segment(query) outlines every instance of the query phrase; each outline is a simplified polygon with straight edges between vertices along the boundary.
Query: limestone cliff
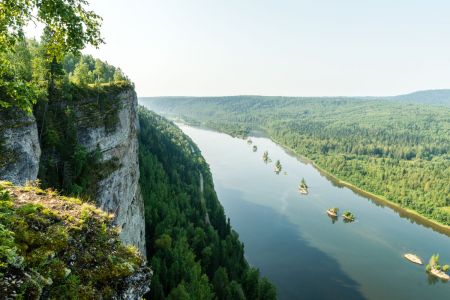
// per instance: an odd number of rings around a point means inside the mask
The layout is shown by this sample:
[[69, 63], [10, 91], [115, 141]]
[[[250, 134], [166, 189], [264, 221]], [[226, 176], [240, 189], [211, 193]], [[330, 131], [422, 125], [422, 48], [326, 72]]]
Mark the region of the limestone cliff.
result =
[[[112, 223], [121, 229], [119, 236], [123, 243], [136, 246], [145, 259], [145, 226], [143, 202], [139, 187], [138, 129], [137, 106], [137, 96], [132, 86], [105, 86], [100, 92], [93, 88], [76, 88], [73, 99], [56, 101], [43, 105], [44, 111], [35, 111], [36, 117], [9, 109], [0, 111], [0, 180], [7, 180], [19, 186], [45, 175], [54, 178], [54, 182], [47, 182], [46, 187], [52, 187], [64, 191], [66, 179], [74, 175], [74, 166], [66, 159], [74, 154], [65, 155], [48, 141], [49, 136], [61, 144], [61, 136], [66, 136], [70, 134], [74, 137], [67, 148], [72, 149], [74, 144], [83, 148], [89, 153], [101, 153], [98, 164], [89, 168], [101, 167], [98, 177], [89, 178], [88, 186], [92, 186], [90, 199], [102, 210], [114, 216]], [[149, 271], [144, 265], [123, 281], [117, 299], [140, 299], [149, 289]], [[46, 131], [50, 123], [54, 126]], [[54, 122], [61, 119], [60, 123]]]
[[29, 180], [35, 180], [37, 176], [39, 167], [39, 161], [41, 153], [38, 136], [36, 121], [33, 115], [28, 115], [23, 112], [16, 110], [0, 110], [0, 180], [6, 180], [22, 186]]
[[[89, 152], [99, 151], [101, 155], [101, 163], [107, 166], [95, 182], [89, 182], [94, 192], [92, 196], [96, 201], [98, 206], [105, 211], [115, 215], [114, 223], [121, 228], [120, 238], [127, 244], [135, 245], [145, 257], [145, 239], [144, 210], [139, 188], [138, 140], [137, 97], [132, 86], [124, 87], [112, 87], [97, 94], [96, 90], [80, 89], [78, 98], [73, 101], [58, 101], [50, 104], [60, 110], [56, 118], [68, 118], [63, 114], [67, 111], [73, 111], [70, 121], [73, 125], [78, 145], [83, 147]], [[29, 180], [35, 180], [38, 175], [39, 164], [42, 168], [50, 168], [44, 163], [40, 164], [41, 148], [39, 142], [37, 125], [34, 116], [13, 110], [2, 110], [0, 114], [0, 179], [22, 185]], [[73, 173], [73, 168], [56, 149], [43, 143], [42, 161], [55, 161], [54, 165], [63, 167], [52, 172], [50, 176], [55, 177], [59, 174], [63, 174], [61, 181], [67, 183], [66, 177]], [[49, 123], [49, 112], [53, 107], [46, 107], [46, 113], [39, 114], [40, 128], [44, 122]], [[64, 190], [64, 186], [50, 183], [46, 185]], [[58, 128], [60, 135], [65, 135], [67, 128]], [[45, 130], [39, 129], [44, 132], [43, 137], [47, 136]]]
[[[76, 113], [77, 117], [78, 139], [79, 144], [83, 146], [89, 151], [101, 150], [103, 162], [113, 162], [114, 166], [112, 171], [98, 183], [96, 199], [99, 207], [104, 210], [115, 215], [115, 223], [122, 229], [120, 236], [125, 243], [137, 246], [141, 253], [145, 256], [145, 239], [144, 208], [139, 189], [139, 167], [137, 134], [138, 130], [137, 107], [137, 97], [134, 89], [128, 88], [109, 100], [109, 108], [94, 111], [90, 108], [94, 99], [86, 99], [77, 103]], [[110, 119], [107, 123], [96, 121]]]

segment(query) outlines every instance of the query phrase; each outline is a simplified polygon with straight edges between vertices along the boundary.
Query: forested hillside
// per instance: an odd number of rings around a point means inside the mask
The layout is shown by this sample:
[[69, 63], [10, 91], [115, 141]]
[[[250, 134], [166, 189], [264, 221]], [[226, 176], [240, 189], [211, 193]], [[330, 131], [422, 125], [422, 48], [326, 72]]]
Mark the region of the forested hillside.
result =
[[258, 270], [250, 267], [244, 258], [244, 247], [238, 238], [238, 234], [232, 229], [216, 196], [210, 171], [197, 146], [172, 123], [142, 107], [139, 111], [140, 133], [140, 157], [141, 187], [145, 205], [147, 254], [154, 273], [151, 284], [150, 299], [276, 299], [275, 289], [265, 278], [260, 279]]
[[420, 103], [417, 93], [414, 97], [388, 98], [377, 99], [369, 98], [308, 98], [247, 96], [200, 98], [173, 97], [163, 98], [141, 99], [147, 106], [171, 116], [202, 122], [209, 127], [224, 131], [234, 135], [245, 135], [252, 129], [264, 130], [271, 138], [312, 160], [320, 167], [341, 179], [365, 190], [385, 198], [403, 207], [412, 209], [424, 216], [435, 220], [443, 224], [450, 225], [450, 160], [450, 108], [443, 97], [425, 99], [427, 104]]
[[434, 90], [420, 91], [404, 95], [394, 96], [396, 97], [390, 97], [390, 99], [398, 101], [410, 102], [414, 102], [427, 104], [438, 105], [450, 105], [450, 90], [446, 89], [437, 89], [439, 90]]

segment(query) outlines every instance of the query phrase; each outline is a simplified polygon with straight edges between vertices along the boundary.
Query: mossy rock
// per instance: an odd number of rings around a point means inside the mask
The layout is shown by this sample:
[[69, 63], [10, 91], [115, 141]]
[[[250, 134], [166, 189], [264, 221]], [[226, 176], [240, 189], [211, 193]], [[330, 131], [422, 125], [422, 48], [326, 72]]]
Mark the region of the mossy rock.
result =
[[36, 186], [16, 187], [6, 182], [0, 182], [0, 294], [11, 298], [24, 299], [38, 299], [42, 298], [59, 299], [106, 299], [117, 298], [125, 287], [127, 280], [138, 272], [150, 272], [147, 268], [142, 269], [143, 261], [136, 248], [123, 245], [118, 238], [118, 229], [112, 225], [112, 216], [91, 205], [76, 198], [63, 197], [51, 190], [43, 190]]

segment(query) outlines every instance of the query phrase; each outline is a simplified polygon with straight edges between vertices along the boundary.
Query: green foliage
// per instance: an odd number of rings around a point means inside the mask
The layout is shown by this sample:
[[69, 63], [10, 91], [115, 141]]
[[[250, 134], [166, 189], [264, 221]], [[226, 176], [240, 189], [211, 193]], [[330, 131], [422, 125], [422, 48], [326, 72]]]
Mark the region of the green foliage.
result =
[[335, 207], [331, 208], [329, 210], [334, 213], [337, 214], [339, 212], [339, 208]]
[[432, 268], [439, 265], [439, 254], [435, 254], [431, 256], [429, 260], [429, 264], [431, 268]]
[[65, 71], [69, 76], [70, 81], [75, 84], [81, 86], [104, 84], [111, 84], [130, 83], [129, 78], [124, 74], [120, 68], [117, 68], [106, 63], [89, 55], [84, 55], [78, 58], [78, 59], [71, 54], [70, 54], [64, 65]]
[[[65, 56], [63, 61], [48, 60], [47, 45], [49, 37], [47, 32], [43, 37], [41, 43], [31, 40], [15, 44], [13, 52], [8, 53], [8, 62], [24, 80], [33, 85], [34, 96], [25, 96], [26, 101], [38, 98], [42, 100], [34, 106], [33, 112], [37, 120], [39, 136], [42, 152], [42, 156], [39, 175], [44, 187], [51, 187], [62, 191], [67, 194], [94, 199], [96, 195], [96, 183], [113, 170], [116, 166], [116, 162], [112, 160], [103, 162], [99, 150], [89, 152], [78, 144], [79, 130], [104, 127], [106, 132], [114, 131], [119, 121], [119, 111], [122, 107], [122, 103], [118, 100], [118, 95], [133, 86], [129, 81], [112, 82], [116, 68], [90, 56], [81, 56], [70, 53]], [[12, 115], [18, 110], [11, 107], [10, 103], [16, 102], [15, 106], [19, 105], [22, 93], [15, 93], [1, 111], [2, 118], [6, 115]], [[76, 83], [69, 81], [75, 72], [87, 66], [89, 78]], [[0, 166], [7, 165], [14, 157], [5, 148], [0, 139], [0, 149], [5, 155], [0, 156]], [[12, 85], [22, 84], [15, 78], [11, 77], [7, 84]], [[32, 109], [28, 101], [22, 108]], [[0, 95], [6, 95], [7, 91], [3, 93], [0, 80]], [[5, 129], [0, 127], [0, 137]], [[6, 98], [0, 97], [0, 102]]]
[[[78, 57], [70, 53], [62, 64], [55, 63], [47, 85], [48, 92], [44, 99], [35, 106], [34, 112], [37, 122], [42, 151], [42, 157], [40, 164], [39, 176], [44, 187], [51, 187], [62, 191], [66, 194], [80, 196], [86, 199], [95, 199], [97, 191], [97, 183], [118, 166], [114, 160], [103, 161], [100, 150], [88, 151], [79, 145], [78, 139], [80, 134], [79, 130], [88, 130], [103, 127], [106, 132], [114, 132], [119, 122], [119, 110], [123, 107], [118, 95], [132, 87], [131, 83], [125, 82], [97, 85], [90, 85], [89, 81], [78, 84], [71, 83], [69, 79], [71, 70], [77, 71], [82, 65], [103, 66], [105, 74], [96, 73], [101, 77], [109, 72], [112, 67], [98, 60], [94, 60], [91, 56]], [[33, 50], [36, 54], [35, 58], [39, 58], [41, 50]], [[38, 44], [33, 47], [37, 49], [42, 46]], [[43, 66], [45, 70], [49, 66]], [[39, 62], [45, 61], [40, 58]]]
[[[87, 45], [98, 46], [103, 42], [99, 32], [101, 18], [93, 12], [87, 9], [88, 4], [86, 0], [5, 0], [0, 2], [0, 107], [6, 108], [14, 106], [30, 113], [32, 105], [39, 99], [39, 87], [28, 76], [29, 72], [17, 66], [17, 61], [11, 59], [11, 55], [24, 55], [15, 49], [16, 45], [24, 42], [23, 27], [32, 21], [46, 26], [46, 40], [45, 45], [46, 61], [50, 63], [54, 60], [60, 62], [66, 53], [71, 52], [77, 53]], [[19, 64], [27, 59], [19, 59]]]
[[450, 267], [447, 263], [446, 265], [442, 266], [442, 271], [444, 272], [448, 272], [448, 271], [450, 268]]
[[230, 131], [230, 126], [237, 127], [247, 132], [251, 129], [264, 130], [273, 140], [290, 148], [315, 162], [318, 166], [339, 178], [373, 194], [379, 195], [403, 207], [415, 210], [422, 215], [450, 226], [450, 187], [448, 180], [450, 172], [450, 108], [447, 101], [419, 101], [418, 97], [425, 97], [424, 93], [383, 99], [365, 98], [306, 98], [249, 96], [205, 98], [161, 98], [153, 99], [147, 103], [158, 111], [171, 115], [196, 120], [216, 129], [234, 134], [235, 129]]
[[344, 211], [342, 215], [344, 215], [342, 216], [346, 218], [345, 219], [349, 221], [353, 221], [355, 220], [355, 216], [350, 212], [348, 211]]
[[96, 46], [100, 45], [103, 41], [100, 35], [100, 26], [101, 18], [92, 11], [88, 10], [88, 2], [85, 0], [35, 0], [31, 1], [23, 0], [5, 0], [0, 3], [0, 41], [2, 48], [7, 47], [12, 47], [16, 41], [23, 37], [23, 29], [30, 21], [45, 25], [51, 33], [50, 41], [48, 49], [48, 53], [53, 57], [62, 57], [64, 53], [71, 52], [76, 52], [84, 48], [85, 45], [91, 45]]
[[[236, 232], [232, 230], [229, 222], [225, 218], [224, 211], [217, 198], [209, 168], [196, 145], [172, 123], [141, 107], [139, 113], [140, 134], [139, 139], [140, 184], [145, 208], [147, 253], [154, 273], [149, 298], [157, 299], [276, 299], [275, 288], [269, 282], [259, 279], [259, 272], [255, 276], [256, 283], [247, 284], [245, 279], [250, 269], [244, 257], [244, 250]], [[202, 195], [200, 184], [200, 174], [202, 174], [204, 183]], [[260, 291], [267, 298], [253, 298], [252, 295], [259, 295]]]
[[281, 163], [278, 159], [275, 164], [275, 167], [277, 171], [281, 171], [282, 167]]
[[300, 187], [305, 189], [309, 188], [308, 187], [304, 178], [301, 179]]
[[51, 191], [44, 191], [35, 187], [16, 188], [0, 181], [0, 288], [6, 297], [16, 294], [18, 299], [38, 299], [43, 295], [50, 299], [78, 299], [113, 298], [121, 288], [124, 280], [141, 267], [142, 261], [134, 248], [125, 247], [118, 239], [118, 230], [112, 226], [112, 218], [91, 205], [83, 204], [79, 199], [64, 198]]

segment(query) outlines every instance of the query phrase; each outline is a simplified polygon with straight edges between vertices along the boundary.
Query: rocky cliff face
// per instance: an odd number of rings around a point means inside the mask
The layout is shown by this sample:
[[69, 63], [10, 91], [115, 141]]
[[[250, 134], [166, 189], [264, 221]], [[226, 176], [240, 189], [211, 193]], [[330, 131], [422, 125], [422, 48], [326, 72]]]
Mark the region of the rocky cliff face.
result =
[[[143, 201], [139, 189], [139, 167], [137, 134], [138, 130], [137, 107], [137, 96], [133, 89], [129, 87], [110, 100], [109, 107], [94, 113], [89, 108], [94, 100], [88, 99], [77, 104], [78, 136], [79, 143], [89, 151], [100, 150], [103, 162], [112, 162], [114, 166], [109, 174], [98, 183], [97, 203], [100, 208], [115, 215], [115, 224], [121, 228], [120, 238], [126, 243], [136, 245], [141, 253], [145, 256], [145, 230]], [[96, 121], [110, 119], [100, 126], [92, 125], [93, 118]]]
[[[98, 207], [105, 211], [114, 215], [113, 224], [121, 228], [120, 239], [126, 244], [135, 245], [145, 258], [145, 226], [143, 202], [139, 187], [138, 129], [137, 106], [137, 96], [132, 87], [116, 87], [97, 95], [91, 91], [81, 95], [79, 99], [70, 103], [61, 102], [57, 103], [64, 110], [72, 110], [76, 116], [68, 122], [74, 122], [77, 142], [89, 152], [99, 151], [101, 155], [102, 174], [104, 174], [99, 182], [94, 182], [95, 198]], [[35, 118], [20, 112], [9, 110], [0, 112], [0, 180], [10, 181], [18, 185], [22, 185], [29, 180], [35, 180], [38, 176], [41, 154], [38, 132]], [[141, 269], [121, 283], [122, 288], [119, 292], [118, 299], [140, 299], [148, 290], [151, 273], [144, 264]], [[51, 148], [52, 154], [44, 157], [45, 152], [49, 150], [44, 147], [42, 159], [52, 159], [64, 165], [63, 159]], [[63, 113], [60, 118], [65, 118]]]
[[0, 110], [0, 179], [12, 182], [18, 185], [23, 185], [27, 181], [36, 179], [38, 173], [41, 151], [39, 143], [36, 121], [33, 115], [28, 115], [20, 111], [12, 110]]
[[[121, 228], [120, 238], [127, 244], [135, 245], [145, 257], [145, 239], [144, 208], [139, 189], [138, 138], [137, 97], [133, 87], [114, 89], [109, 93], [103, 93], [101, 99], [91, 94], [77, 101], [70, 106], [63, 103], [58, 105], [74, 109], [78, 144], [84, 147], [89, 152], [100, 150], [102, 163], [108, 165], [106, 175], [97, 184], [95, 198], [99, 207], [105, 211], [115, 215], [115, 224]], [[36, 121], [33, 115], [27, 115], [17, 110], [0, 111], [0, 179], [13, 182], [18, 185], [22, 185], [29, 180], [35, 180], [38, 174], [41, 152]]]

